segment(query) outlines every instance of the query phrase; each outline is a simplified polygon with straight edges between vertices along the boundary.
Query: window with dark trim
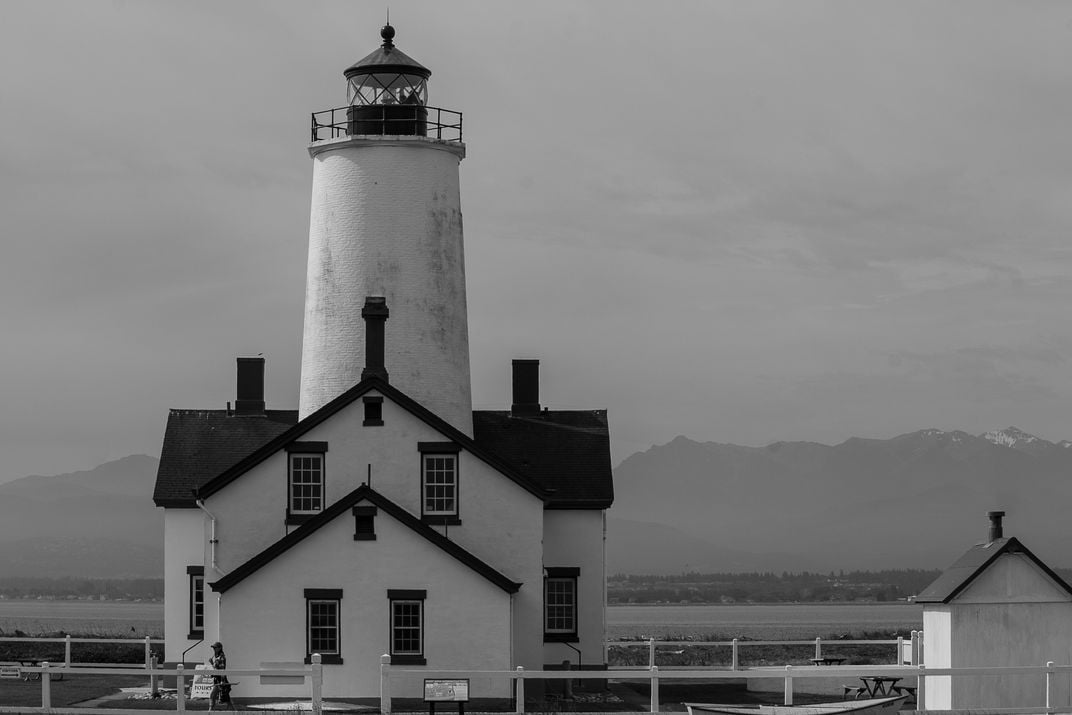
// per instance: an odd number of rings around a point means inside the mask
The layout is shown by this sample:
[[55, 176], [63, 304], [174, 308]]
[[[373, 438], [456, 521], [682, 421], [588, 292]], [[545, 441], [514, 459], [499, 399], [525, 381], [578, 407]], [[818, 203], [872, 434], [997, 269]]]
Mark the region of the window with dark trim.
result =
[[324, 454], [327, 450], [327, 442], [295, 442], [287, 446], [288, 458], [288, 485], [287, 524], [300, 524], [322, 511], [325, 503], [325, 458]]
[[190, 627], [188, 639], [193, 640], [203, 639], [204, 635], [204, 566], [188, 566], [187, 571], [189, 582], [189, 623]]
[[426, 590], [393, 590], [387, 590], [390, 607], [390, 652], [392, 664], [426, 665], [423, 648], [424, 638], [424, 604], [426, 597]]
[[342, 589], [304, 589], [306, 603], [306, 654], [305, 663], [311, 663], [311, 654], [320, 653], [323, 664], [339, 664], [343, 662], [341, 655], [341, 628], [340, 607], [342, 595]]
[[353, 537], [355, 541], [376, 539], [374, 520], [377, 513], [377, 507], [373, 506], [356, 506], [352, 508], [352, 513], [355, 518], [355, 532]]
[[577, 584], [580, 568], [572, 567], [546, 567], [545, 571], [544, 588], [544, 642], [574, 642], [578, 641], [577, 632]]
[[363, 396], [364, 412], [364, 417], [363, 426], [381, 426], [384, 424], [382, 414], [383, 396]]
[[422, 518], [427, 524], [460, 524], [459, 507], [458, 456], [460, 448], [457, 444], [449, 442], [441, 443], [418, 443], [422, 462], [421, 491]]

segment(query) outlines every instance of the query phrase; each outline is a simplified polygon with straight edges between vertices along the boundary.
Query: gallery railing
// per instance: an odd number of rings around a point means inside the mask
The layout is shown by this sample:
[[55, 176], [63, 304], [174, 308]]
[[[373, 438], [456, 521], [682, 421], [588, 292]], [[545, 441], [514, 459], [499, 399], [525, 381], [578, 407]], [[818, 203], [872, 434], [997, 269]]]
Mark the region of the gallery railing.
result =
[[357, 105], [330, 109], [311, 113], [311, 138], [313, 142], [350, 136], [420, 136], [453, 143], [462, 143], [462, 114], [456, 111], [435, 107], [420, 105], [395, 104], [391, 105]]

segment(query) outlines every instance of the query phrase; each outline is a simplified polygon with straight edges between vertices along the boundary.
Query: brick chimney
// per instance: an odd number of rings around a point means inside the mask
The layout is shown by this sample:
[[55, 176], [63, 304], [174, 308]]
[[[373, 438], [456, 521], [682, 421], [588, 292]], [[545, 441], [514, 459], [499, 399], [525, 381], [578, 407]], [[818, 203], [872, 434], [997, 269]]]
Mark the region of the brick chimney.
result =
[[367, 296], [361, 314], [365, 322], [365, 366], [361, 374], [362, 380], [372, 377], [378, 377], [386, 381], [390, 380], [385, 366], [385, 323], [389, 316], [389, 311], [386, 304], [386, 298], [381, 296]]
[[988, 537], [988, 544], [1003, 537], [1003, 531], [1002, 520], [1005, 515], [1005, 511], [991, 511], [987, 513], [990, 522]]
[[237, 390], [235, 406], [235, 415], [246, 416], [263, 416], [265, 412], [264, 389], [264, 377], [265, 359], [261, 357], [237, 357]]
[[513, 389], [513, 403], [511, 409], [512, 416], [536, 416], [540, 414], [539, 393], [539, 359], [514, 359], [512, 363], [513, 373], [512, 379]]

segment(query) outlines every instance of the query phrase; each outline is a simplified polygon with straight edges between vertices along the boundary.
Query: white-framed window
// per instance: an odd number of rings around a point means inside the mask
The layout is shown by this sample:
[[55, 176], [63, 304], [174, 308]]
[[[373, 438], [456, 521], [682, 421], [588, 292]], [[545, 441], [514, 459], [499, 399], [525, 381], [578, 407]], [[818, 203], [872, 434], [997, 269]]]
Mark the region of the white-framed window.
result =
[[424, 621], [424, 605], [427, 591], [421, 590], [388, 590], [388, 596], [390, 607], [390, 652], [392, 663], [411, 664], [425, 664], [423, 647]]
[[204, 633], [204, 566], [188, 566], [187, 570], [189, 582], [189, 622], [190, 628], [188, 638], [192, 640], [202, 638]]
[[578, 608], [577, 587], [579, 569], [568, 567], [547, 567], [544, 583], [544, 627], [545, 641], [577, 641]]
[[289, 513], [297, 515], [317, 514], [323, 510], [324, 502], [324, 455], [311, 453], [289, 453]]
[[306, 654], [306, 662], [310, 662], [313, 652], [322, 655], [322, 662], [328, 664], [341, 664], [341, 616], [340, 609], [342, 594], [342, 589], [305, 589], [306, 607]]
[[429, 516], [456, 516], [458, 512], [457, 486], [457, 454], [423, 454], [423, 514]]

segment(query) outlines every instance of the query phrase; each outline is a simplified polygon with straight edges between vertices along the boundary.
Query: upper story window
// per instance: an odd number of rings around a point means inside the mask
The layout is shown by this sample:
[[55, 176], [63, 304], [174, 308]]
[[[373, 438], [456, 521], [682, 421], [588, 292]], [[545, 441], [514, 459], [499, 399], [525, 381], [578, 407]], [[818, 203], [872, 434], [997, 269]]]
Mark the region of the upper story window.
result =
[[288, 502], [287, 509], [288, 523], [298, 523], [322, 511], [325, 504], [325, 454], [328, 446], [323, 442], [294, 442], [288, 448]]
[[420, 443], [421, 459], [421, 494], [422, 516], [427, 523], [459, 524], [459, 481], [458, 458], [460, 449], [455, 443]]

